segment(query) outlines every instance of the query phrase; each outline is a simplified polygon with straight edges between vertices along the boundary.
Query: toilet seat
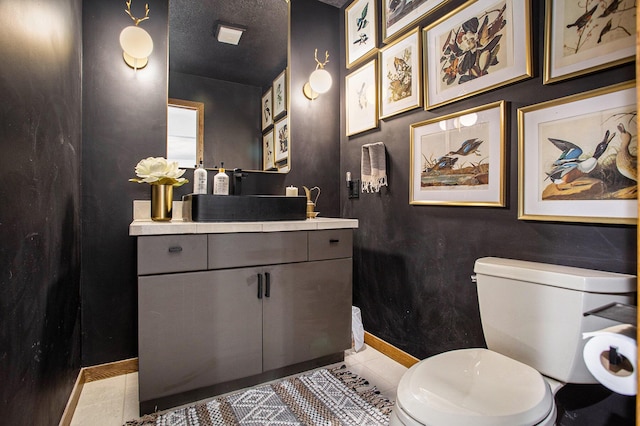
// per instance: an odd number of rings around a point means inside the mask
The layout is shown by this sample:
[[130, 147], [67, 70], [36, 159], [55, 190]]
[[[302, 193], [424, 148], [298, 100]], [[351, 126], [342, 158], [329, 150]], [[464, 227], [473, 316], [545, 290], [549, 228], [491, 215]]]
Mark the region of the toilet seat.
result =
[[555, 410], [553, 396], [549, 386], [540, 373], [527, 365], [490, 350], [479, 348], [450, 351], [428, 358], [412, 366], [404, 375], [398, 385], [396, 409], [401, 409], [403, 413], [422, 424], [432, 426], [444, 425], [505, 426], [546, 424]]

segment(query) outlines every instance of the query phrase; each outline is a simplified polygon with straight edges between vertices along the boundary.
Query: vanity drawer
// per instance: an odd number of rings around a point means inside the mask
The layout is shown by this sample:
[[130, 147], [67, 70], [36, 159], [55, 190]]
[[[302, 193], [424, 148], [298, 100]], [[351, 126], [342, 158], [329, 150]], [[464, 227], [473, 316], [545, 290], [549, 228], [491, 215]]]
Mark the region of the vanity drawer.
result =
[[246, 233], [208, 234], [209, 251], [208, 256], [208, 269], [214, 269], [231, 268], [236, 267], [299, 262], [307, 261], [307, 232], [268, 232], [264, 233]]
[[310, 231], [308, 241], [309, 261], [321, 260], [352, 257], [353, 231], [350, 229], [336, 229], [332, 230]]
[[207, 235], [164, 235], [162, 236], [142, 236], [138, 238], [138, 257], [137, 261], [138, 269], [138, 275], [145, 275], [187, 271], [207, 270]]

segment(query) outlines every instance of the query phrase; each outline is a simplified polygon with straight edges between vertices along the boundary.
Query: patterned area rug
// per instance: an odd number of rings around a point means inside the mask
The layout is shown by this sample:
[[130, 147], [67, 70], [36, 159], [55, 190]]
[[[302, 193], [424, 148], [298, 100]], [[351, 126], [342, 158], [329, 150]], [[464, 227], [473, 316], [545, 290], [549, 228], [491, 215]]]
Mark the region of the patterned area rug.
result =
[[380, 395], [376, 388], [372, 386], [364, 379], [348, 371], [343, 366], [332, 369], [322, 369], [270, 384], [263, 385], [164, 413], [149, 414], [140, 419], [127, 422], [125, 426], [225, 426], [229, 425], [252, 426], [317, 425], [330, 426], [388, 425], [390, 411], [394, 403]]

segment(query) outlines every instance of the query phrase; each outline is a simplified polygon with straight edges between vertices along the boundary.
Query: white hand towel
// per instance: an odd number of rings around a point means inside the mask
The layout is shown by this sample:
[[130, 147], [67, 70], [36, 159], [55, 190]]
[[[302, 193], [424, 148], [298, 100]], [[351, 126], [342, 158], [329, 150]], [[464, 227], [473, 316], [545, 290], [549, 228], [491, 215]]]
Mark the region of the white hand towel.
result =
[[387, 186], [386, 163], [386, 150], [383, 142], [367, 144], [362, 146], [361, 169], [361, 178], [362, 192], [379, 192], [381, 186]]

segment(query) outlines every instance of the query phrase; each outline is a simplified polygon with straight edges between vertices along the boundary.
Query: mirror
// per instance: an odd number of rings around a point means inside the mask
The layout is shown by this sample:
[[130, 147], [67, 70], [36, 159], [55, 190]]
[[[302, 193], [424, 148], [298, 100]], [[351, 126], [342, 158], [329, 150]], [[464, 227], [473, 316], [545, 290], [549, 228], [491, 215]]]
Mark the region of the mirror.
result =
[[177, 161], [180, 168], [190, 168], [200, 163], [203, 159], [204, 103], [169, 98], [168, 103], [167, 128], [167, 159], [170, 161]]
[[[274, 131], [277, 123], [286, 118], [289, 110], [289, 79], [285, 71], [285, 104], [282, 113], [276, 117], [273, 124], [263, 129], [262, 116], [263, 97], [270, 90], [274, 93], [274, 82], [282, 88], [281, 77], [288, 64], [289, 3], [284, 0], [253, 0], [193, 2], [186, 0], [169, 0], [169, 98], [182, 99], [203, 104], [207, 112], [204, 116], [202, 157], [206, 168], [216, 168], [224, 161], [225, 168], [239, 168], [250, 171], [274, 170], [285, 174], [289, 168], [289, 155], [279, 162], [276, 167], [266, 167], [263, 155], [264, 136]], [[218, 23], [227, 23], [244, 28], [238, 45], [223, 43], [216, 40], [217, 27]]]

